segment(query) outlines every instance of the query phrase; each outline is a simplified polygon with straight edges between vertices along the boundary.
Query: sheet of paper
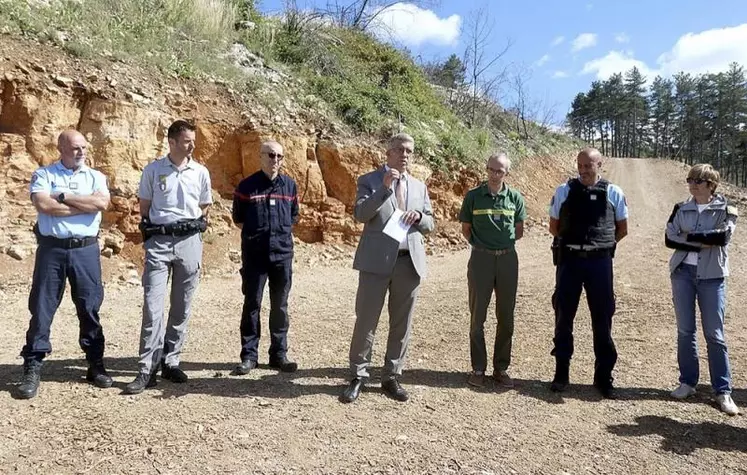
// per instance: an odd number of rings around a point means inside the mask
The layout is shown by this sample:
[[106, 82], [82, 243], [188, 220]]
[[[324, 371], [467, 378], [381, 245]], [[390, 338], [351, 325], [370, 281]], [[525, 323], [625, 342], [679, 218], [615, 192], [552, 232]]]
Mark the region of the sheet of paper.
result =
[[401, 219], [404, 213], [396, 208], [383, 229], [383, 233], [394, 239], [396, 241], [402, 243], [406, 238], [410, 225], [406, 225]]

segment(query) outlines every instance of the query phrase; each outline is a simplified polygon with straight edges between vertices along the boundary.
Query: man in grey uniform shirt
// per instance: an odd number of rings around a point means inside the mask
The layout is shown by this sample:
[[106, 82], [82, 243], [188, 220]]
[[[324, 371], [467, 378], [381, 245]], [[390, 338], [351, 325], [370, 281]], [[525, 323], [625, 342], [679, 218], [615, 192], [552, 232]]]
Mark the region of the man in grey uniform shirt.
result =
[[[202, 254], [202, 233], [206, 228], [206, 212], [212, 201], [210, 176], [206, 167], [195, 162], [192, 156], [195, 145], [195, 128], [190, 124], [179, 119], [168, 128], [169, 154], [151, 163], [143, 170], [139, 191], [141, 222], [145, 252], [145, 263], [143, 275], [144, 301], [139, 351], [140, 356], [138, 377], [126, 387], [125, 394], [138, 394], [148, 387], [155, 386], [157, 368], [162, 367], [162, 377], [176, 383], [185, 383], [189, 378], [179, 367], [179, 356], [186, 337], [186, 330], [190, 314], [192, 297], [198, 285]], [[172, 281], [168, 319], [164, 322], [164, 304], [170, 275]]]

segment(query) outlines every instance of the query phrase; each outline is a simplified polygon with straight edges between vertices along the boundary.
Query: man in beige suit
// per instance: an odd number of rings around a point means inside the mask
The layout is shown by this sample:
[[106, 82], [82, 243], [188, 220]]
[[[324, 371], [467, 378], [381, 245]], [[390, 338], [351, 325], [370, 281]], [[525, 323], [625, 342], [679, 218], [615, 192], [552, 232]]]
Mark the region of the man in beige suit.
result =
[[[410, 397], [397, 380], [404, 367], [411, 329], [413, 309], [421, 280], [426, 274], [426, 261], [423, 236], [434, 229], [432, 210], [425, 184], [407, 173], [407, 165], [414, 152], [414, 139], [406, 134], [398, 134], [390, 139], [386, 153], [387, 161], [384, 167], [358, 178], [354, 218], [365, 224], [352, 267], [360, 272], [356, 303], [356, 321], [351, 342], [349, 358], [353, 379], [340, 397], [341, 401], [347, 403], [355, 401], [368, 378], [375, 333], [386, 295], [389, 291], [388, 309], [390, 326], [382, 378], [382, 388], [390, 397], [404, 402]], [[401, 221], [409, 227], [406, 238], [399, 242], [382, 232], [396, 210], [402, 211]]]

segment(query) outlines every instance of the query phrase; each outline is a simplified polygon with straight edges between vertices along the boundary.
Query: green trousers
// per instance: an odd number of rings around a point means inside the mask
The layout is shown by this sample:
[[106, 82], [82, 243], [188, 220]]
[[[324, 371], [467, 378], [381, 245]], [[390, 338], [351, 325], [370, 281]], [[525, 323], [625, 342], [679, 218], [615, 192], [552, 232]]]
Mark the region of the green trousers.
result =
[[506, 370], [510, 365], [513, 332], [514, 328], [514, 316], [518, 279], [518, 256], [514, 249], [505, 254], [496, 255], [480, 250], [473, 250], [468, 263], [468, 286], [470, 315], [470, 349], [472, 370], [483, 372], [487, 371], [487, 355], [484, 331], [484, 326], [487, 316], [487, 311], [494, 292], [496, 297], [496, 306], [497, 328], [494, 347], [493, 364], [495, 371]]

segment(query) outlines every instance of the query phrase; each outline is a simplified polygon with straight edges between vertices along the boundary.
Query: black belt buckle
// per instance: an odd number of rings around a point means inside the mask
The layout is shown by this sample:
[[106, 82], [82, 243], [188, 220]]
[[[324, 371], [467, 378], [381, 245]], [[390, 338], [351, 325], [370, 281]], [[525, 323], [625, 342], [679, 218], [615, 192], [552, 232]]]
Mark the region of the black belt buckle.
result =
[[78, 238], [69, 238], [66, 242], [65, 248], [68, 249], [74, 249], [78, 248], [83, 247], [83, 245], [84, 239]]

